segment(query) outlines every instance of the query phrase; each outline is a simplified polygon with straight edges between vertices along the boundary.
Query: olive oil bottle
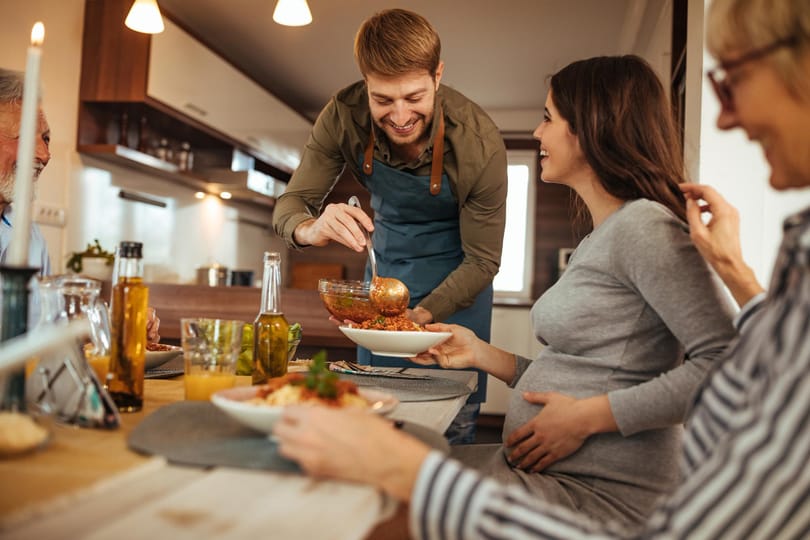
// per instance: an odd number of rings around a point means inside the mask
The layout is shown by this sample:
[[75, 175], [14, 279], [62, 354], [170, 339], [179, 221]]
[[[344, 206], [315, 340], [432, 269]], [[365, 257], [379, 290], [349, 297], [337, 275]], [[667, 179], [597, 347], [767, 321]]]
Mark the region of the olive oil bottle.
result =
[[112, 289], [111, 310], [111, 348], [110, 371], [108, 375], [108, 390], [120, 412], [132, 412], [141, 410], [143, 404], [148, 289], [143, 282], [142, 244], [138, 242], [121, 242], [117, 253], [115, 273], [117, 277]]
[[269, 378], [276, 377], [286, 374], [288, 358], [288, 337], [289, 325], [281, 310], [280, 296], [281, 274], [281, 261], [280, 254], [276, 252], [264, 252], [264, 264], [261, 305], [259, 313], [254, 323], [254, 353], [252, 379], [253, 384], [262, 384]]

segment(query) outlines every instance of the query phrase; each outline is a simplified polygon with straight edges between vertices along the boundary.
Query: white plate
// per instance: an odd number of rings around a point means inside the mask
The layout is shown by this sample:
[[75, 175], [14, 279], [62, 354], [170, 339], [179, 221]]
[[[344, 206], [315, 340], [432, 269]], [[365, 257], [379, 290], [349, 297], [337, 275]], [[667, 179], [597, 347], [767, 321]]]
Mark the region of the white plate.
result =
[[149, 351], [147, 348], [145, 362], [145, 369], [147, 370], [156, 368], [164, 364], [170, 360], [184, 353], [182, 347], [176, 346], [171, 346], [172, 348], [166, 351]]
[[[214, 393], [211, 398], [212, 403], [234, 419], [246, 426], [265, 433], [271, 436], [274, 425], [280, 416], [284, 406], [270, 406], [245, 403], [243, 402], [257, 396], [259, 386], [243, 386], [219, 391]], [[371, 404], [370, 411], [380, 414], [385, 414], [391, 411], [398, 405], [399, 401], [389, 394], [364, 388], [358, 388], [359, 395], [367, 400]]]
[[346, 326], [339, 326], [340, 330], [352, 341], [368, 349], [373, 353], [381, 356], [404, 357], [413, 357], [442, 342], [449, 338], [452, 334], [448, 332], [408, 331], [392, 331], [354, 328]]

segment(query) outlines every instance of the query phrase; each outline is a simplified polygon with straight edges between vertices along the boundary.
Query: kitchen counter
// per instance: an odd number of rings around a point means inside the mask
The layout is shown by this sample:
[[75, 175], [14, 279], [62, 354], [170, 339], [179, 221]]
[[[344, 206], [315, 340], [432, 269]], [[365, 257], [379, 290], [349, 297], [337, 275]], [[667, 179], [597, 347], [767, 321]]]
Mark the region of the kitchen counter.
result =
[[[261, 289], [256, 287], [214, 287], [195, 285], [149, 283], [149, 305], [155, 308], [160, 319], [159, 332], [163, 341], [180, 343], [180, 319], [188, 317], [202, 317], [232, 319], [253, 322], [260, 307]], [[301, 348], [355, 349], [354, 343], [344, 336], [329, 319], [329, 314], [324, 307], [317, 291], [301, 289], [281, 289], [281, 306], [286, 319], [291, 324], [297, 322], [301, 324], [303, 331]], [[109, 298], [109, 282], [105, 282], [101, 297]]]

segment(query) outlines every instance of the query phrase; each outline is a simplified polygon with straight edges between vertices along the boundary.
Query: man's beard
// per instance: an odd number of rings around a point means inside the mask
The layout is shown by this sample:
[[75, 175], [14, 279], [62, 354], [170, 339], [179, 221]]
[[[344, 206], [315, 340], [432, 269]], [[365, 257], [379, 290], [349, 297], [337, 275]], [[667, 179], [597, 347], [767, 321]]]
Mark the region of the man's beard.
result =
[[[11, 170], [0, 178], [0, 200], [10, 203], [14, 203], [14, 189], [17, 170], [16, 164], [15, 163]], [[41, 169], [35, 166], [33, 173], [31, 195], [31, 201], [35, 200], [36, 198], [38, 186], [38, 179]]]
[[14, 180], [16, 173], [16, 165], [12, 169], [1, 177], [0, 178], [0, 199], [10, 204], [13, 200]]

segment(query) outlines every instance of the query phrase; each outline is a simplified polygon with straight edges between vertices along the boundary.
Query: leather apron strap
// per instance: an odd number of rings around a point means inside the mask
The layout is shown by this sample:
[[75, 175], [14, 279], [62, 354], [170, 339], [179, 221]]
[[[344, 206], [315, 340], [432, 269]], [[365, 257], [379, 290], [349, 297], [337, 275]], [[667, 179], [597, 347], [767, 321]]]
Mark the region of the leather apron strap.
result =
[[444, 135], [445, 129], [443, 111], [439, 109], [439, 123], [432, 151], [432, 163], [431, 168], [430, 191], [431, 195], [439, 195], [441, 188], [443, 165]]
[[[443, 112], [440, 108], [439, 113], [439, 122], [437, 132], [434, 141], [432, 152], [431, 174], [430, 181], [430, 193], [435, 196], [440, 193], [442, 180], [445, 125], [444, 120]], [[365, 175], [370, 176], [373, 171], [374, 133], [372, 124], [369, 136], [368, 142], [365, 149], [362, 170]]]

